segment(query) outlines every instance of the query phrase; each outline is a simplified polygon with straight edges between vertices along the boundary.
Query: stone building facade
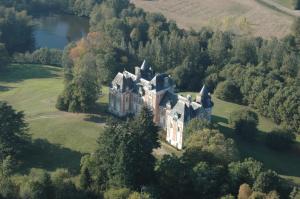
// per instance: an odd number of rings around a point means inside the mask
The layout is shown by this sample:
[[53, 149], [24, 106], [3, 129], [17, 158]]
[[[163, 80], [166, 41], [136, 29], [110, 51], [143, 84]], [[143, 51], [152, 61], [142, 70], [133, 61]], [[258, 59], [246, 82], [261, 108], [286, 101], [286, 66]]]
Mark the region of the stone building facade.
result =
[[191, 96], [184, 97], [175, 93], [174, 90], [175, 86], [171, 78], [166, 74], [155, 74], [151, 68], [144, 61], [141, 67], [135, 67], [135, 74], [125, 71], [122, 73], [119, 72], [113, 80], [109, 89], [109, 110], [111, 113], [120, 117], [124, 117], [130, 114], [138, 114], [143, 105], [150, 107], [153, 112], [153, 121], [167, 132], [166, 141], [178, 149], [182, 149], [183, 145], [183, 135], [185, 126], [192, 118], [200, 118], [210, 120], [213, 104], [211, 97], [206, 87], [204, 85], [197, 97], [196, 101], [192, 101]]

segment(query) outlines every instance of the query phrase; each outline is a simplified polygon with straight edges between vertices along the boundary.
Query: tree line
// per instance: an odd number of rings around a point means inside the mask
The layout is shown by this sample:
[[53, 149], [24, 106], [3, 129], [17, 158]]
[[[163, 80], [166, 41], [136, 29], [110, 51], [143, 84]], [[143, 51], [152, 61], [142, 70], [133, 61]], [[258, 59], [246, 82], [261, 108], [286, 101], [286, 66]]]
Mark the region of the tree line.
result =
[[15, 8], [7, 8], [0, 5], [0, 69], [5, 67], [11, 60], [11, 55], [16, 52], [21, 52], [30, 51], [34, 49], [33, 25], [31, 17], [27, 15], [26, 11], [16, 11]]

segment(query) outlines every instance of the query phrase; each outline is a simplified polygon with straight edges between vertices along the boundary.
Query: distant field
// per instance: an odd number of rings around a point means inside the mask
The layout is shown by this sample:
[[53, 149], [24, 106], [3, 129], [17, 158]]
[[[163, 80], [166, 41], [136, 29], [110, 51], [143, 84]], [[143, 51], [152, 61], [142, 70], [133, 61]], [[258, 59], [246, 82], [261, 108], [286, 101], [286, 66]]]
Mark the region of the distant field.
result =
[[[141, 7], [150, 12], [160, 12], [168, 18], [176, 21], [180, 27], [190, 29], [188, 28], [199, 29], [204, 26], [208, 26], [224, 30], [233, 30], [239, 33], [250, 33], [257, 36], [261, 36], [267, 38], [272, 37], [270, 36], [282, 37], [289, 33], [293, 18], [283, 13], [277, 11], [261, 4], [254, 0], [178, 0], [155, 0], [151, 1], [139, 0], [131, 0], [137, 7]], [[280, 2], [283, 4], [288, 5], [290, 0], [275, 0]]]
[[[24, 158], [24, 170], [28, 169], [32, 167], [37, 168], [44, 168], [51, 171], [57, 168], [67, 168], [71, 170], [78, 170], [81, 156], [85, 153], [92, 152], [95, 148], [96, 140], [104, 125], [99, 116], [84, 114], [77, 114], [67, 113], [59, 111], [55, 108], [56, 98], [63, 88], [62, 69], [56, 67], [35, 65], [12, 65], [7, 71], [0, 73], [0, 100], [5, 100], [14, 106], [15, 109], [24, 111], [26, 115], [26, 119], [29, 124], [30, 129], [33, 139], [37, 141], [36, 146], [38, 150], [32, 150], [30, 154]], [[107, 101], [107, 96], [104, 96], [101, 100]]]

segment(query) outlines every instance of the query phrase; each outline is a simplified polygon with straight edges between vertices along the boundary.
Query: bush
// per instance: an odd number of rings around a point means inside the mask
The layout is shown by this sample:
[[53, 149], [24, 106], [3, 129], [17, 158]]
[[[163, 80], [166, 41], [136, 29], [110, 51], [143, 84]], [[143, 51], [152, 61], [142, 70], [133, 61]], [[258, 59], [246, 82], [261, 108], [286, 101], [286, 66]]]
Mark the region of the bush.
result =
[[209, 121], [197, 118], [195, 118], [190, 121], [189, 122], [186, 128], [185, 128], [183, 137], [184, 143], [185, 143], [192, 134], [197, 133], [202, 130], [205, 129], [212, 129], [214, 128], [212, 123]]
[[258, 116], [256, 113], [246, 108], [241, 109], [236, 111], [233, 111], [230, 115], [229, 121], [233, 128], [235, 133], [240, 136], [247, 140], [254, 140], [256, 136], [257, 132], [257, 126], [259, 121]]
[[9, 56], [4, 44], [0, 43], [0, 69], [4, 68], [9, 62]]
[[126, 188], [112, 188], [110, 189], [104, 193], [104, 199], [126, 199], [128, 198], [130, 194], [130, 190]]
[[220, 99], [227, 101], [236, 102], [240, 102], [242, 97], [239, 87], [232, 81], [228, 80], [227, 80], [218, 84], [216, 89], [215, 91], [215, 95]]
[[18, 53], [14, 54], [13, 59], [14, 62], [17, 63], [43, 64], [46, 65], [61, 66], [62, 64], [62, 55], [63, 51], [58, 49], [54, 49], [42, 48], [41, 49], [37, 49], [37, 50], [31, 53], [27, 52], [28, 53]]
[[56, 108], [59, 110], [63, 111], [67, 111], [68, 110], [68, 106], [65, 102], [65, 99], [63, 95], [59, 95], [56, 103]]
[[269, 133], [268, 133], [266, 137], [265, 136], [267, 146], [273, 149], [278, 150], [285, 150], [290, 148], [296, 138], [295, 134], [287, 130], [281, 129], [276, 129]]
[[293, 6], [295, 10], [299, 10], [300, 8], [300, 0], [293, 0]]

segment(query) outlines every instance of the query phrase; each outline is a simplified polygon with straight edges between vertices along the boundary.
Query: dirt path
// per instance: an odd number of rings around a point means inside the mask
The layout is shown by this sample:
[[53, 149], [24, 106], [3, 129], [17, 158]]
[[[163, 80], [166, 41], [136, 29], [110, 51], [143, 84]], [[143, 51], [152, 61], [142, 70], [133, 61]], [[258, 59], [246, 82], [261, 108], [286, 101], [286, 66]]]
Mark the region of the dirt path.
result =
[[263, 2], [268, 5], [272, 7], [275, 7], [275, 9], [280, 10], [280, 11], [288, 14], [289, 15], [296, 17], [300, 17], [300, 11], [296, 10], [292, 10], [280, 4], [273, 0], [255, 0], [260, 3], [261, 2]]

